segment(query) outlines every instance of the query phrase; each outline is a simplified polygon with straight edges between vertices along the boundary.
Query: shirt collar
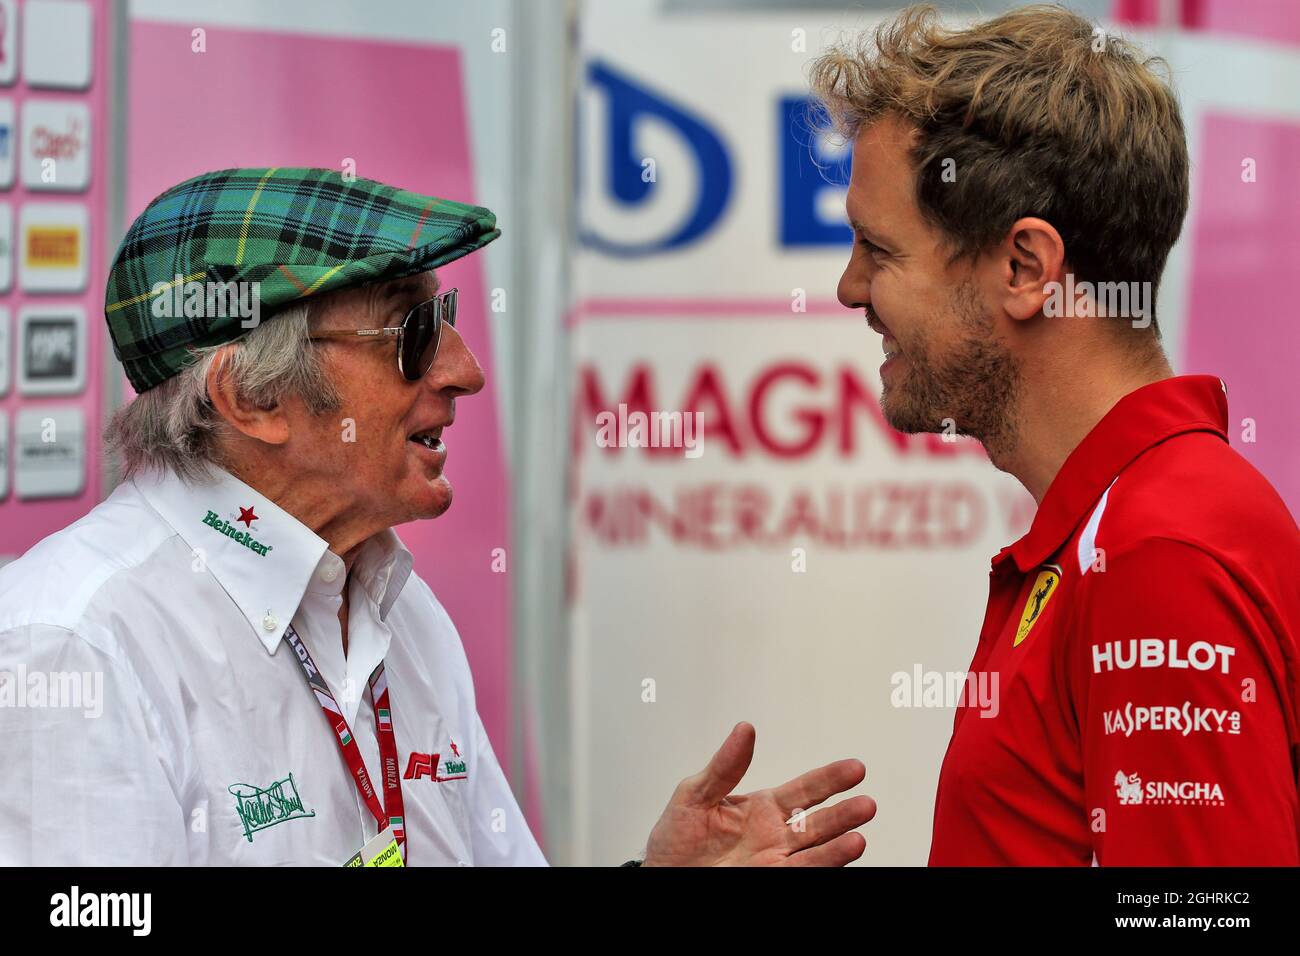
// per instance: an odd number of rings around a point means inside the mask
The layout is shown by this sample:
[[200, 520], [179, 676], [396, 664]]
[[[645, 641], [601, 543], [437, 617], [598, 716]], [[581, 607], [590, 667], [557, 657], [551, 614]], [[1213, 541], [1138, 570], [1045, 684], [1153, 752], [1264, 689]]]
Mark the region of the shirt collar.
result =
[[[344, 583], [343, 559], [328, 550], [328, 543], [292, 515], [225, 470], [210, 464], [206, 478], [190, 485], [172, 471], [154, 470], [138, 474], [131, 480], [146, 500], [196, 554], [192, 571], [209, 570], [238, 607], [269, 653], [275, 653], [285, 631], [308, 589], [340, 593]], [[383, 622], [411, 574], [413, 557], [390, 527], [365, 540], [351, 573], [378, 607]]]
[[994, 557], [993, 566], [1012, 556], [1021, 574], [1040, 565], [1060, 549], [1117, 476], [1144, 451], [1175, 435], [1196, 431], [1209, 431], [1228, 441], [1226, 385], [1216, 376], [1194, 375], [1174, 377], [1141, 387], [1122, 398], [1083, 439], [1066, 460], [1046, 492], [1028, 533]]

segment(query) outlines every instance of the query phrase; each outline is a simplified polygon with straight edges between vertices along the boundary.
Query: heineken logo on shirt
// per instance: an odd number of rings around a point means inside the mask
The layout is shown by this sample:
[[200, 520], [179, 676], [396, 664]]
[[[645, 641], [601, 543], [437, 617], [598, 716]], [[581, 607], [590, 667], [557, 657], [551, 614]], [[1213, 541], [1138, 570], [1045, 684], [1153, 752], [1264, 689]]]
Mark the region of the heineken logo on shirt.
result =
[[265, 789], [242, 783], [232, 784], [227, 790], [235, 797], [237, 813], [244, 828], [246, 838], [251, 844], [254, 833], [290, 820], [315, 817], [315, 811], [307, 811], [297, 789], [291, 772], [286, 778], [276, 781]]
[[[202, 523], [236, 542], [243, 545], [253, 552], [261, 556], [266, 556], [273, 546], [264, 544], [256, 540], [251, 533], [252, 523], [259, 518], [254, 513], [254, 508], [240, 508], [241, 515], [232, 523], [221, 519], [216, 512], [208, 510]], [[242, 531], [237, 525], [241, 520], [246, 528]]]
[[403, 779], [417, 780], [424, 776], [438, 783], [467, 778], [467, 765], [453, 739], [450, 743], [451, 756], [443, 759], [441, 753], [431, 753], [411, 752]]
[[453, 756], [443, 760], [443, 773], [440, 779], [454, 779], [463, 778], [467, 773], [467, 766], [454, 740], [450, 740], [450, 746]]

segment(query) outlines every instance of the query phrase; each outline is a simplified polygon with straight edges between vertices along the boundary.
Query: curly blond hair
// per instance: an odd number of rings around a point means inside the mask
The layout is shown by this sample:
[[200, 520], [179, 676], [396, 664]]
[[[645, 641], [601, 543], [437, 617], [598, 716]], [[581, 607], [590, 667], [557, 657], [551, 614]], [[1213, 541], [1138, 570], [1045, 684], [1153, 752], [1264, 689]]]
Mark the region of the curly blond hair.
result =
[[1015, 219], [1032, 215], [1050, 222], [1063, 238], [1068, 264], [1080, 280], [1158, 282], [1169, 252], [1180, 233], [1188, 205], [1189, 167], [1184, 128], [1173, 89], [1153, 68], [1169, 66], [1061, 6], [1024, 6], [966, 29], [944, 28], [932, 6], [912, 6], [877, 29], [834, 45], [811, 65], [811, 86], [836, 130], [848, 137], [885, 115], [899, 116], [917, 129], [912, 154], [916, 174], [916, 197], [921, 214], [945, 235], [955, 256], [974, 255], [1002, 239]]

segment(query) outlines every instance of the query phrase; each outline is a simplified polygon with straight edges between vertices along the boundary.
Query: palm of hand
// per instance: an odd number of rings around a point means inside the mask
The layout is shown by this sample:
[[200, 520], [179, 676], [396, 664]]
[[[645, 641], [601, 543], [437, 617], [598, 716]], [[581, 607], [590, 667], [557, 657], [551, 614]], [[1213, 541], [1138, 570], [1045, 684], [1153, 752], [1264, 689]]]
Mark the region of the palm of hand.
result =
[[861, 782], [866, 770], [857, 760], [842, 760], [807, 772], [779, 786], [742, 795], [732, 794], [751, 763], [755, 743], [753, 726], [742, 722], [735, 728], [704, 770], [680, 782], [647, 842], [644, 866], [757, 866], [780, 865], [842, 866], [859, 857], [865, 848], [865, 839], [852, 831], [873, 818], [877, 807], [870, 797], [854, 797], [805, 816], [804, 811]]
[[647, 860], [653, 860], [659, 865], [699, 865], [707, 859], [715, 866], [753, 865], [778, 865], [797, 849], [790, 837], [794, 830], [772, 796], [771, 790], [726, 798], [714, 806], [670, 805], [652, 832], [647, 847]]

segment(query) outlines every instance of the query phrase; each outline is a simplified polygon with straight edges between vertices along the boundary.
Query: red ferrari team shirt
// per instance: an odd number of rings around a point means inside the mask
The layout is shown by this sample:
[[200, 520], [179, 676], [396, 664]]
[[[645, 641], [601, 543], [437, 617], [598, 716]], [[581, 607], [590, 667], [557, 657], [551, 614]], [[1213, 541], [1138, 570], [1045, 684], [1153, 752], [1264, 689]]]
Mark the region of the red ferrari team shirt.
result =
[[1227, 444], [1227, 401], [1223, 383], [1213, 376], [1184, 376], [1144, 386], [1120, 400], [1069, 456], [1047, 492], [1028, 533], [992, 559], [989, 604], [971, 667], [972, 679], [998, 689], [992, 704], [960, 706], [939, 778], [930, 864], [941, 865], [1300, 865], [1298, 790], [1300, 670], [1300, 531], [1274, 488]]

